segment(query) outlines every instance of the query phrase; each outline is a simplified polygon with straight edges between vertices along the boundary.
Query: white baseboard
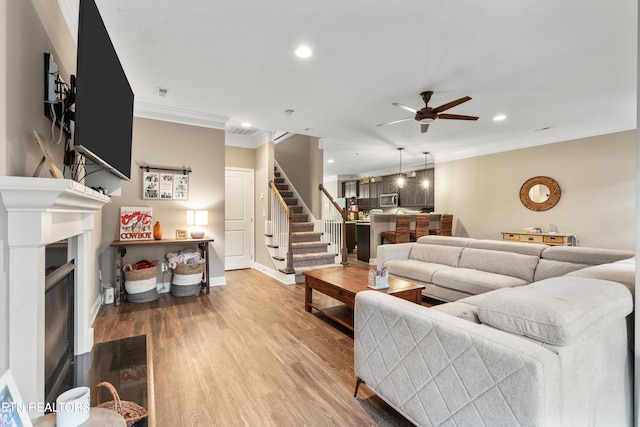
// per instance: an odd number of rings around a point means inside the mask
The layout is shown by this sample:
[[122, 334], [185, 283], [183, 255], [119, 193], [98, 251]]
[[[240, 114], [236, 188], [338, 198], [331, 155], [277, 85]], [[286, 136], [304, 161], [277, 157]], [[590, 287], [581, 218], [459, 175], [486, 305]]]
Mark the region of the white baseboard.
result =
[[261, 264], [255, 262], [254, 262], [251, 267], [279, 281], [284, 284], [295, 284], [295, 274], [286, 274], [281, 272], [265, 266]]
[[210, 287], [226, 285], [226, 277], [224, 276], [221, 276], [217, 277], [210, 277], [209, 282], [210, 280]]

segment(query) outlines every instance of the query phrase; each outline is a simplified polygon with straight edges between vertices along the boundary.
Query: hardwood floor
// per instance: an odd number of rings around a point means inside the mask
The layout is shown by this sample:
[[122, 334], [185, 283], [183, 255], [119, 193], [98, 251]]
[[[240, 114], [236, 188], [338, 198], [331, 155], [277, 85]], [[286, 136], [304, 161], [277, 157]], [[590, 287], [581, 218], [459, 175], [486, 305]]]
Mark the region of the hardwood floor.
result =
[[227, 285], [211, 288], [211, 293], [205, 296], [176, 298], [164, 293], [156, 302], [138, 304], [126, 303], [116, 306], [103, 306], [94, 324], [94, 341], [99, 342], [146, 334], [152, 361], [152, 388], [154, 395], [150, 397], [150, 426], [408, 426], [412, 425], [364, 386], [360, 388], [358, 400], [353, 398], [355, 379], [353, 371], [353, 339], [351, 334], [320, 315], [304, 312], [304, 285], [285, 285], [255, 270], [239, 270], [226, 272]]

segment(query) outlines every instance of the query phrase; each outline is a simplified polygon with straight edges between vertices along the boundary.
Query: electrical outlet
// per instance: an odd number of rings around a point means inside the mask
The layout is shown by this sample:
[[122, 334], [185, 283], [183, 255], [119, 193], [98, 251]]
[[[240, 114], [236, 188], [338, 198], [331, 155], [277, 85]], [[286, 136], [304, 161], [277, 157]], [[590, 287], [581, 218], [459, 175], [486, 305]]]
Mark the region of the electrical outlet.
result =
[[162, 273], [167, 272], [168, 268], [166, 263], [162, 263], [161, 268]]

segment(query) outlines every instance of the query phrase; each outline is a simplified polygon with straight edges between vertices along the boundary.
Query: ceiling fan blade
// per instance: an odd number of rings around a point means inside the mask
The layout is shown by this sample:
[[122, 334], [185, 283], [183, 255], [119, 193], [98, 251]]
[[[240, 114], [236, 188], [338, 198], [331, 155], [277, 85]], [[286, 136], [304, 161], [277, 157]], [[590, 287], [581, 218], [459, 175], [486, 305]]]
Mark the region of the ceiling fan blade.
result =
[[477, 120], [480, 118], [476, 116], [459, 115], [455, 114], [448, 114], [444, 113], [446, 114], [440, 114], [438, 115], [438, 119], [444, 119], [465, 120]]
[[471, 97], [467, 96], [458, 99], [442, 105], [433, 109], [434, 112], [439, 113], [449, 109], [472, 99]]
[[421, 133], [426, 133], [429, 127], [429, 124], [425, 124], [421, 123]]
[[392, 105], [402, 108], [406, 110], [415, 114], [416, 112], [417, 114], [417, 110], [413, 108], [402, 104], [396, 103], [392, 103]]
[[384, 123], [378, 124], [375, 126], [379, 126], [377, 127], [388, 125], [402, 122], [412, 120], [414, 120], [413, 116], [412, 118], [408, 118], [404, 119], [396, 120]]

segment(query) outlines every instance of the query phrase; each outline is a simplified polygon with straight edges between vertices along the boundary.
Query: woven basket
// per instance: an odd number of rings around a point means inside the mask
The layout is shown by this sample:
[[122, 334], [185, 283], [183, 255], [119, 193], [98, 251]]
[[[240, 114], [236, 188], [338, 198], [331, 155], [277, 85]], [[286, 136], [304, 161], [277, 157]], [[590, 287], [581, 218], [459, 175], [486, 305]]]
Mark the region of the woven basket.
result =
[[130, 264], [128, 264], [123, 267], [124, 272], [125, 280], [130, 281], [145, 280], [157, 277], [157, 269], [155, 266], [153, 267], [141, 269], [133, 270]]
[[[95, 386], [92, 392], [95, 396], [97, 407], [113, 410], [121, 415], [125, 420], [128, 426], [130, 427], [138, 421], [148, 416], [148, 411], [143, 407], [134, 402], [120, 400], [119, 394], [111, 383], [107, 382], [101, 382]], [[99, 391], [100, 387], [104, 387], [108, 389], [114, 399], [103, 403], [100, 403], [98, 390]]]
[[174, 270], [174, 274], [185, 275], [195, 274], [199, 274], [203, 273], [204, 269], [204, 263], [196, 263], [192, 264], [177, 264]]

